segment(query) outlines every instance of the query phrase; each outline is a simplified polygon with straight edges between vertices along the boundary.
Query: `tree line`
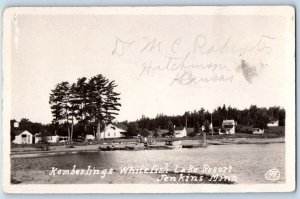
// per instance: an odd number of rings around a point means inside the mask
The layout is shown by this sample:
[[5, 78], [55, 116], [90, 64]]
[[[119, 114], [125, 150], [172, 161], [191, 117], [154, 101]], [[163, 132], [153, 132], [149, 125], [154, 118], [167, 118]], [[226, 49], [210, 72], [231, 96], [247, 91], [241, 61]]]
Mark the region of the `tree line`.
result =
[[173, 116], [169, 116], [162, 114], [158, 114], [155, 118], [151, 118], [143, 116], [136, 121], [132, 122], [124, 121], [124, 124], [129, 127], [128, 132], [125, 134], [128, 136], [135, 136], [139, 132], [143, 133], [144, 132], [148, 133], [146, 130], [155, 132], [160, 129], [168, 129], [169, 132], [172, 132], [172, 126], [181, 127], [194, 128], [195, 131], [199, 131], [202, 126], [207, 130], [212, 122], [213, 127], [221, 128], [223, 120], [227, 119], [231, 119], [236, 121], [239, 126], [251, 126], [263, 129], [263, 128], [267, 128], [268, 123], [275, 120], [279, 120], [279, 126], [285, 126], [285, 109], [278, 106], [268, 107], [270, 108], [260, 107], [255, 106], [257, 105], [252, 105], [248, 108], [240, 110], [236, 108], [229, 106], [224, 105], [218, 107], [211, 112], [202, 108], [198, 110], [188, 111], [181, 115]]

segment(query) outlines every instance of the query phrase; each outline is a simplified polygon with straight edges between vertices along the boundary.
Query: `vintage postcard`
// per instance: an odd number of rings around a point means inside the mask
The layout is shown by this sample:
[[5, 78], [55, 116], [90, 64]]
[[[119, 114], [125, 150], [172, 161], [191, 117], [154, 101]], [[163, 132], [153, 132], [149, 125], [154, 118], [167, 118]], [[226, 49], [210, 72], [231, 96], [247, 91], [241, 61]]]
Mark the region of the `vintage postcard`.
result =
[[290, 192], [295, 190], [295, 12], [292, 6], [219, 6], [203, 7], [199, 6], [183, 7], [84, 7], [80, 8], [56, 7], [17, 7], [7, 8], [4, 13], [3, 30], [3, 125], [2, 133], [3, 149], [3, 188], [6, 193], [181, 193], [214, 192]]

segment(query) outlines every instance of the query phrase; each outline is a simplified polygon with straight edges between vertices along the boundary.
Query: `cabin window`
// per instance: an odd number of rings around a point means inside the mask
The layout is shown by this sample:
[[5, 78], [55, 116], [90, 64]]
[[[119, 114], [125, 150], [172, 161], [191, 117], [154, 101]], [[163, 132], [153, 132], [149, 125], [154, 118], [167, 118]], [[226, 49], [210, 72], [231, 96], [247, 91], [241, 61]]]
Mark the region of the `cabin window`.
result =
[[108, 136], [110, 136], [110, 133], [108, 133]]
[[26, 134], [22, 134], [22, 138], [26, 138], [28, 136]]

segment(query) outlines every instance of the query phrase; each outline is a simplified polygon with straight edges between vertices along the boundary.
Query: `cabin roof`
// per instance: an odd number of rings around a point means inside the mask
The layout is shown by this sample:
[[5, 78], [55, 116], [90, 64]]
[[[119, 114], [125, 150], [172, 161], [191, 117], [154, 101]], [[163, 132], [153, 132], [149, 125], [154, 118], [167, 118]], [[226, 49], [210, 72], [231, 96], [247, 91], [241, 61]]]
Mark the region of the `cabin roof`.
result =
[[[45, 136], [54, 136], [56, 135], [52, 132], [45, 132]], [[38, 137], [42, 137], [43, 136], [41, 132], [37, 133], [33, 136]]]
[[113, 125], [120, 129], [127, 131], [128, 129], [128, 127], [122, 123], [114, 123]]
[[235, 121], [233, 120], [223, 120], [222, 124], [235, 124]]
[[174, 130], [182, 130], [186, 127], [175, 127]]
[[253, 128], [253, 130], [263, 130], [260, 128]]
[[21, 134], [26, 131], [30, 133], [29, 131], [25, 130], [14, 130], [15, 137], [16, 136], [17, 136]]

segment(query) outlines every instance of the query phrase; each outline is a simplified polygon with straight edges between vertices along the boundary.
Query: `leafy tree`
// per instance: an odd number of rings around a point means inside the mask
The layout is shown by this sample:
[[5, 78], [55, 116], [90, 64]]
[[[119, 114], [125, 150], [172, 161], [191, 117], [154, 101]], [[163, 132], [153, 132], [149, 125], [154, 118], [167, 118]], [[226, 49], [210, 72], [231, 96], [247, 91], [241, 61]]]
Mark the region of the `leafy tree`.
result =
[[15, 139], [15, 135], [14, 130], [15, 132], [14, 124], [16, 121], [17, 120], [13, 119], [11, 120], [10, 121], [10, 134], [11, 142]]
[[158, 132], [154, 132], [153, 137], [155, 138], [159, 137], [159, 136]]
[[174, 126], [171, 120], [169, 120], [168, 125], [168, 132], [170, 135], [174, 135]]
[[200, 132], [200, 125], [198, 121], [195, 121], [194, 132], [195, 136], [196, 135]]
[[143, 137], [148, 137], [150, 135], [150, 131], [147, 129], [145, 128], [141, 130], [140, 133]]
[[48, 132], [44, 131], [42, 132], [41, 133], [41, 138], [40, 143], [42, 144], [41, 148], [46, 151], [47, 150], [49, 150], [49, 142], [47, 137], [47, 133]]
[[123, 134], [127, 137], [130, 137], [137, 136], [139, 132], [138, 124], [134, 122], [133, 123], [129, 123], [128, 125], [128, 129], [127, 132], [126, 132]]
[[209, 133], [209, 128], [210, 130], [209, 126], [210, 128], [210, 124], [208, 120], [207, 119], [204, 123], [204, 132]]
[[159, 132], [158, 134], [159, 129], [157, 127], [154, 131], [153, 137], [155, 137], [155, 138], [159, 137]]
[[285, 110], [284, 109], [280, 109], [278, 113], [279, 126], [285, 126], [285, 119], [286, 115], [285, 114]]

